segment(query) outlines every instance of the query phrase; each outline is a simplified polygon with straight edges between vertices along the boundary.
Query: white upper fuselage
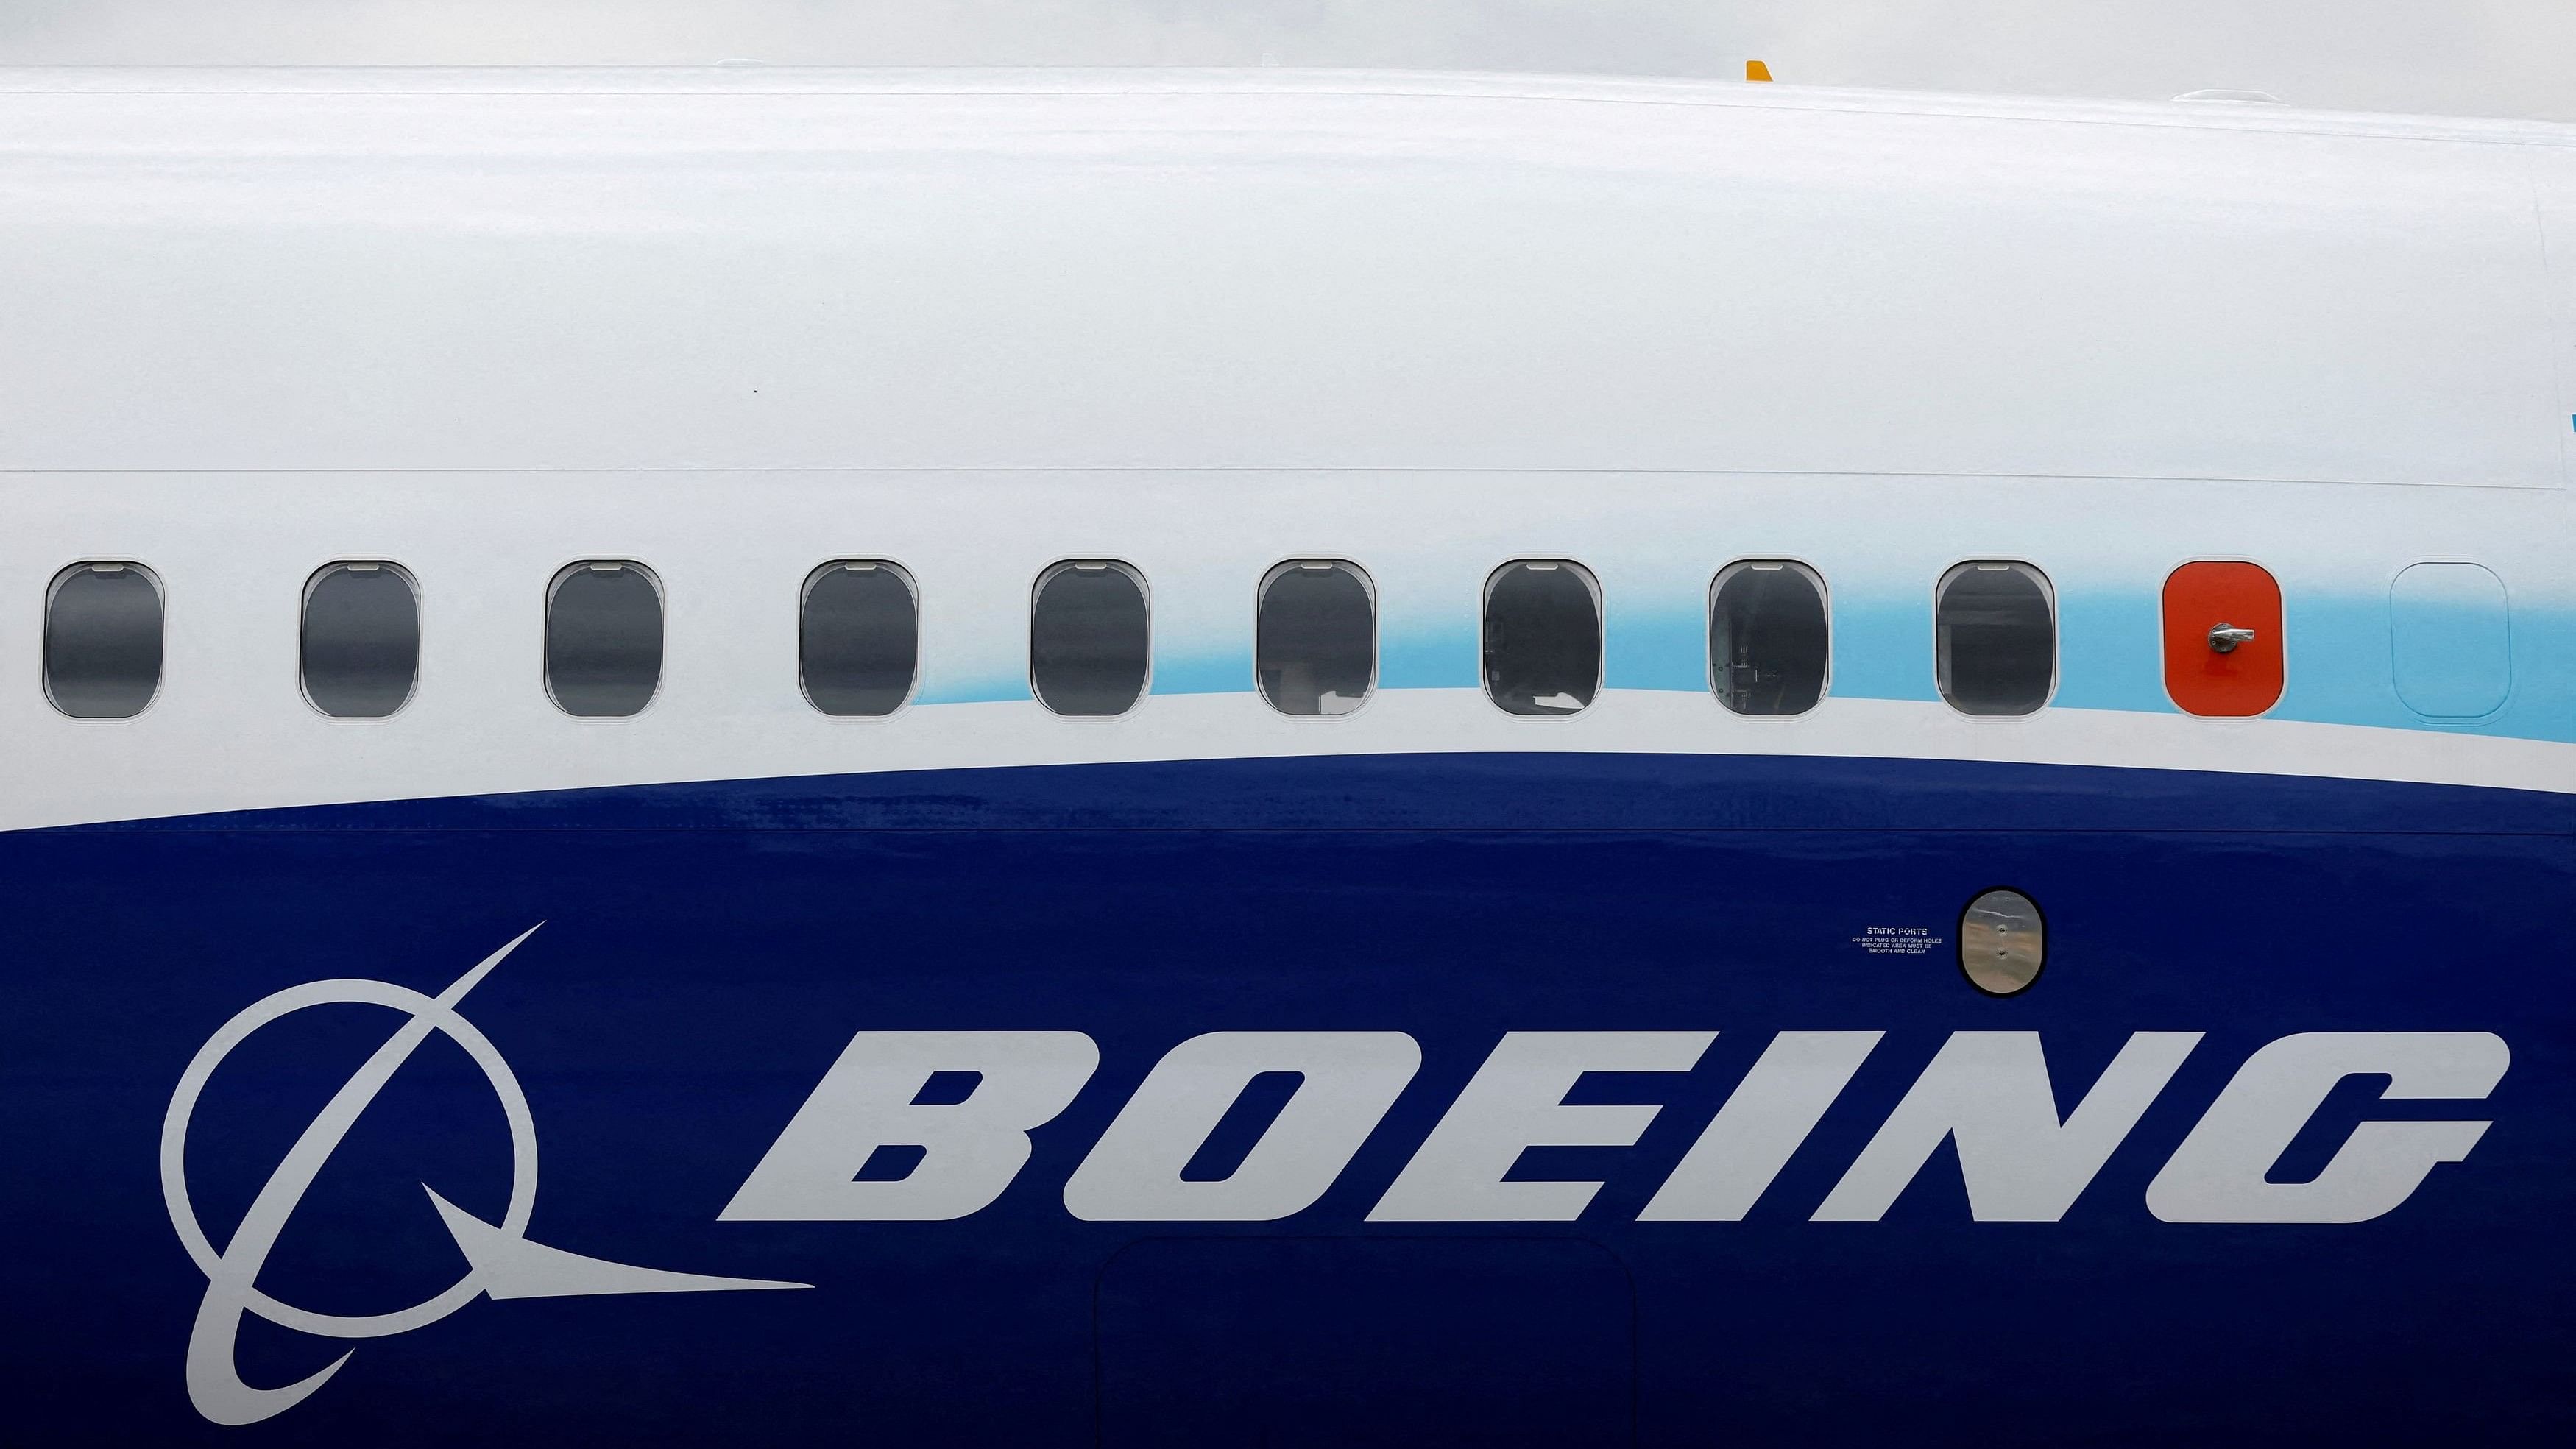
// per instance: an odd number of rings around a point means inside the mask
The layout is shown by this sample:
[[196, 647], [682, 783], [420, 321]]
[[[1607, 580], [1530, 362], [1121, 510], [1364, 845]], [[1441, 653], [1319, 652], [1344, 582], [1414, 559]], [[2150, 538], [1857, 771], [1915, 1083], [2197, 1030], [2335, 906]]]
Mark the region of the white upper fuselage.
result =
[[[2060, 760], [2576, 788], [2576, 538], [2566, 507], [2576, 272], [2576, 127], [2315, 114], [2271, 106], [1998, 101], [1702, 83], [1287, 73], [870, 73], [717, 71], [0, 72], [0, 666], [0, 827], [360, 798], [947, 765], [1335, 750], [1666, 749]], [[1707, 698], [1691, 630], [1714, 570], [1747, 555], [1803, 558], [1827, 578], [1837, 611], [1834, 697], [1798, 721], [1733, 720]], [[2272, 717], [2239, 726], [2176, 715], [2155, 686], [2154, 589], [2191, 558], [2261, 561], [2289, 598], [2290, 691]], [[1608, 692], [1578, 719], [1498, 718], [1473, 689], [1476, 588], [1513, 556], [1580, 558], [1601, 576], [1609, 618]], [[1300, 554], [1357, 559], [1381, 591], [1385, 688], [1346, 720], [1279, 720], [1250, 691], [1250, 593], [1264, 568]], [[2048, 711], [2013, 722], [1956, 717], [1929, 692], [1929, 588], [1950, 563], [2022, 558], [2049, 572], [2063, 605], [2061, 690]], [[2513, 597], [2514, 700], [2491, 719], [2430, 727], [2396, 704], [2369, 621], [2406, 565], [2445, 558], [2491, 568]], [[1116, 723], [1046, 717], [1022, 680], [1030, 579], [1073, 556], [1129, 559], [1153, 585], [1156, 698]], [[145, 562], [169, 591], [164, 694], [138, 719], [106, 726], [59, 718], [32, 684], [46, 580], [89, 557]], [[919, 702], [886, 721], [823, 720], [794, 687], [795, 588], [814, 564], [840, 555], [899, 559], [922, 584]], [[667, 589], [671, 638], [662, 695], [630, 722], [570, 721], [538, 687], [541, 591], [563, 563], [597, 556], [646, 561]], [[322, 720], [295, 694], [295, 601], [313, 569], [340, 557], [398, 560], [422, 581], [422, 690], [392, 721]]]
[[2569, 430], [2550, 315], [2576, 288], [2545, 270], [2545, 223], [2576, 248], [2576, 126], [2338, 116], [2251, 105], [2008, 102], [1719, 84], [1283, 73], [870, 73], [721, 71], [0, 71], [0, 259], [11, 297], [0, 464], [11, 469], [1443, 468], [2310, 480], [2560, 486]]

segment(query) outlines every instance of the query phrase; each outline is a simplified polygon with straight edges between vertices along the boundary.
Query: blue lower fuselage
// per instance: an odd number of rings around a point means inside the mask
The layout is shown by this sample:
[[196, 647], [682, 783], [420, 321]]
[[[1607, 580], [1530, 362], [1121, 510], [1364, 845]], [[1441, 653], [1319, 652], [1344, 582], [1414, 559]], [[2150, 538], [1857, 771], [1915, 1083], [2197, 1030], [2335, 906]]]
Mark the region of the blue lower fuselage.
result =
[[[172, 1237], [154, 1164], [174, 1081], [219, 1025], [253, 1000], [308, 981], [364, 977], [432, 993], [541, 920], [463, 1007], [524, 1087], [545, 1167], [526, 1237], [604, 1260], [814, 1285], [807, 1291], [480, 1299], [418, 1330], [351, 1343], [245, 1316], [236, 1352], [245, 1383], [296, 1381], [355, 1349], [331, 1383], [255, 1431], [260, 1442], [1387, 1444], [2382, 1441], [2475, 1427], [2482, 1441], [2558, 1441], [2576, 1425], [2566, 1217], [2576, 1206], [2576, 1043], [2554, 919], [2576, 878], [2564, 796], [2426, 785], [1924, 761], [1529, 754], [1211, 761], [850, 776], [325, 807], [0, 836], [14, 903], [6, 1133], [18, 1243], [9, 1358], [42, 1389], [16, 1412], [32, 1443], [216, 1441], [175, 1372], [210, 1281]], [[1084, 1032], [1100, 1065], [991, 1205], [948, 1222], [719, 1222], [717, 1216], [856, 1031]], [[1421, 1069], [1313, 1206], [1276, 1222], [1097, 1222], [1068, 1213], [1063, 1185], [1159, 1057], [1209, 1031], [1406, 1032]], [[2364, 1223], [2161, 1222], [2145, 1189], [2250, 1053], [2300, 1032], [2487, 1032], [2510, 1044], [2511, 1068], [2484, 1101], [2382, 1100], [2383, 1076], [2337, 1085], [2267, 1177], [2312, 1180], [2365, 1122], [2491, 1120], [2476, 1148]], [[455, 1042], [435, 1036], [402, 1066], [312, 1183], [257, 1280], [272, 1298], [318, 1314], [379, 1314], [445, 1290], [463, 1266], [421, 1188], [497, 1222], [514, 1164], [493, 1086]], [[1952, 1032], [2037, 1032], [2064, 1116], [2136, 1031], [2206, 1034], [2059, 1221], [1978, 1221], [1946, 1147], [1875, 1223], [1810, 1219]], [[1531, 1147], [1511, 1178], [1604, 1184], [1574, 1222], [1370, 1222], [1370, 1210], [1507, 1031], [1716, 1031], [1694, 1070], [1586, 1075], [1565, 1100], [1659, 1107], [1634, 1147]], [[297, 1012], [246, 1038], [206, 1086], [184, 1146], [188, 1194], [220, 1244], [306, 1125], [402, 1018], [349, 1004]], [[1887, 1033], [1741, 1221], [1638, 1221], [1640, 1210], [1780, 1030]], [[2048, 969], [2026, 995], [1989, 999], [1962, 980], [1954, 940], [1963, 903], [1998, 884], [2027, 892], [2048, 914]], [[1296, 1082], [1253, 1081], [1182, 1174], [1223, 1180], [1273, 1123]], [[1871, 949], [1870, 927], [1924, 928], [1924, 951]], [[885, 1149], [859, 1175], [901, 1178], [921, 1155]]]

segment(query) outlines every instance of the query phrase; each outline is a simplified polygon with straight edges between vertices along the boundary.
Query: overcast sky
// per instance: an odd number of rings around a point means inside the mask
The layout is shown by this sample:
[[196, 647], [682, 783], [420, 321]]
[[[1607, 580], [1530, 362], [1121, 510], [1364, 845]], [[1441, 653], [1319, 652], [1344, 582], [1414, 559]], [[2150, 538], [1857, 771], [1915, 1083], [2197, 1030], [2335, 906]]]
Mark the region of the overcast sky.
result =
[[1937, 90], [2161, 99], [2195, 88], [2258, 89], [2320, 107], [2576, 119], [2576, 0], [955, 0], [141, 0], [0, 0], [0, 64], [203, 64], [702, 63], [722, 59], [841, 65], [1280, 65], [1739, 76], [1744, 59], [1761, 57], [1782, 82]]

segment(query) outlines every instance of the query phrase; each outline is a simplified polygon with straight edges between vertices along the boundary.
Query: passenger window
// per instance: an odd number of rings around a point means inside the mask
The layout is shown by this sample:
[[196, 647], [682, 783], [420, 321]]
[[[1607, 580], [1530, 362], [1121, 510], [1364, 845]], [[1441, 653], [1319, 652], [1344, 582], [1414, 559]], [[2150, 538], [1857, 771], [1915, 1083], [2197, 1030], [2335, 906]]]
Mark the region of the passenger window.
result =
[[1730, 565], [1716, 576], [1711, 588], [1708, 642], [1711, 686], [1721, 702], [1734, 713], [1763, 716], [1794, 716], [1814, 708], [1825, 692], [1829, 663], [1829, 617], [1824, 582], [1806, 566], [1786, 560], [1747, 560]]
[[1939, 692], [1956, 710], [1977, 716], [2019, 716], [2034, 713], [2046, 703], [2054, 686], [2056, 655], [2052, 589], [2045, 575], [2029, 564], [2012, 561], [1975, 561], [1952, 568], [1939, 582], [1936, 600], [1936, 675]]
[[49, 701], [65, 715], [85, 719], [123, 719], [138, 715], [155, 697], [163, 666], [163, 598], [157, 577], [141, 565], [129, 562], [79, 563], [57, 574], [48, 591], [43, 646], [43, 678]]
[[646, 567], [631, 561], [591, 561], [571, 565], [556, 576], [549, 590], [545, 628], [545, 676], [550, 698], [569, 715], [590, 718], [626, 718], [643, 710], [657, 691], [664, 646], [663, 606], [659, 582]]
[[1111, 560], [1058, 562], [1040, 574], [1032, 594], [1030, 645], [1031, 685], [1040, 703], [1058, 715], [1107, 718], [1129, 712], [1144, 693], [1149, 675], [1149, 609], [1144, 577], [1127, 563]]
[[2475, 563], [2418, 563], [2401, 572], [2391, 590], [2392, 653], [2395, 690], [2409, 709], [2430, 719], [2474, 719], [2501, 709], [2510, 690], [2508, 602], [2504, 587], [2495, 574]]
[[1519, 560], [1497, 569], [1486, 582], [1483, 618], [1483, 677], [1486, 691], [1495, 704], [1510, 713], [1527, 716], [1566, 716], [1588, 707], [1600, 686], [1603, 659], [1601, 597], [1596, 578], [1581, 565], [1567, 560]]
[[884, 716], [901, 707], [911, 692], [917, 672], [918, 624], [916, 596], [909, 573], [888, 561], [846, 560], [825, 564], [806, 579], [801, 606], [799, 641], [799, 680], [809, 702], [823, 714], [845, 717]]
[[1352, 563], [1335, 560], [1303, 560], [1280, 565], [1262, 579], [1257, 610], [1256, 675], [1264, 699], [1279, 712], [1301, 716], [1336, 716], [1358, 709], [1371, 692], [1375, 678], [1375, 599], [1369, 575]]
[[2284, 683], [2283, 611], [2279, 587], [2268, 571], [2248, 562], [2203, 561], [2183, 565], [2168, 576], [2163, 593], [2164, 663], [2167, 692], [2179, 709], [2195, 715], [2238, 717], [2261, 715], [2279, 699]]
[[415, 687], [419, 644], [419, 609], [415, 582], [399, 566], [379, 561], [334, 563], [317, 572], [306, 585], [300, 645], [300, 674], [307, 699], [323, 714], [337, 718], [381, 718], [395, 713], [409, 700]]

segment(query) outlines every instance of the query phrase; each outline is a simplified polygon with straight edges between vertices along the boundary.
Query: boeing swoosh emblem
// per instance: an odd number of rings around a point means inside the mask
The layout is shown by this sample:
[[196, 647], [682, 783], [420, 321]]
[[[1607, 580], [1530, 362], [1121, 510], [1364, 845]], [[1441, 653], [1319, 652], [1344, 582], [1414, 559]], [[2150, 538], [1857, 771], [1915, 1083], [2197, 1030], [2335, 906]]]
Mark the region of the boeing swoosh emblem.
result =
[[[438, 1321], [482, 1295], [498, 1300], [561, 1296], [802, 1288], [809, 1284], [686, 1274], [605, 1261], [533, 1242], [525, 1236], [536, 1190], [537, 1154], [532, 1114], [521, 1087], [493, 1044], [455, 1009], [467, 993], [538, 928], [531, 926], [433, 998], [408, 988], [363, 978], [316, 981], [271, 994], [233, 1017], [201, 1048], [180, 1078], [164, 1120], [160, 1152], [162, 1186], [172, 1226], [209, 1283], [190, 1334], [185, 1381], [197, 1412], [217, 1424], [246, 1425], [280, 1414], [314, 1393], [346, 1363], [354, 1349], [298, 1383], [261, 1389], [241, 1382], [233, 1350], [244, 1311], [290, 1329], [325, 1337], [359, 1339], [402, 1333]], [[255, 1280], [288, 1219], [337, 1145], [406, 1059], [435, 1031], [450, 1037], [479, 1065], [499, 1097], [512, 1141], [512, 1182], [502, 1221], [489, 1225], [424, 1188], [467, 1262], [466, 1273], [446, 1291], [403, 1310], [359, 1317], [316, 1313], [276, 1300], [257, 1288]], [[194, 1215], [185, 1177], [185, 1145], [193, 1110], [210, 1075], [230, 1052], [259, 1028], [302, 1009], [328, 1004], [378, 1005], [404, 1013], [409, 1018], [344, 1084], [285, 1154], [221, 1252], [214, 1248]]]

